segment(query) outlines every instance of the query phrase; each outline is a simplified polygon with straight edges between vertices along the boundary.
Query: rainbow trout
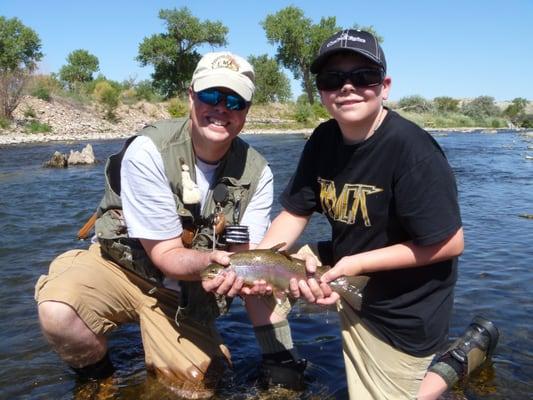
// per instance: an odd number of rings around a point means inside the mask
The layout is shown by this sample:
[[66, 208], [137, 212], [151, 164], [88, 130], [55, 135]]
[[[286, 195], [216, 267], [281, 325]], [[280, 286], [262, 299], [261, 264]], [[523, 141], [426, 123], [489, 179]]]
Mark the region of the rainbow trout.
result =
[[[243, 278], [246, 285], [252, 285], [255, 280], [263, 280], [272, 286], [274, 292], [288, 292], [290, 279], [295, 278], [299, 280], [307, 278], [305, 265], [304, 261], [290, 256], [282, 251], [277, 250], [285, 244], [280, 244], [270, 249], [259, 249], [237, 252], [230, 256], [230, 264], [226, 267], [216, 263], [211, 264], [201, 272], [202, 279], [211, 279], [219, 275], [229, 271], [234, 271], [236, 275]], [[341, 277], [329, 283], [330, 287], [341, 295], [351, 297], [355, 295], [360, 297], [362, 290], [368, 281], [368, 277], [364, 276], [357, 276], [353, 277]], [[330, 268], [327, 266], [319, 266], [314, 277], [318, 278]]]

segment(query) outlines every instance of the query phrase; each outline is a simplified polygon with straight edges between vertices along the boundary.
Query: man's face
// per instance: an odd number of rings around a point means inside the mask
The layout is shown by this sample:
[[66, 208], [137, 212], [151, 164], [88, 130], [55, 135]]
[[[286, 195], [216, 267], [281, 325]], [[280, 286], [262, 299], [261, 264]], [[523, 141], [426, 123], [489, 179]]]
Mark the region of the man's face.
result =
[[[216, 105], [211, 105], [201, 101], [196, 93], [189, 89], [190, 115], [192, 123], [192, 132], [196, 143], [204, 143], [208, 145], [214, 146], [218, 144], [229, 144], [240, 132], [244, 125], [249, 108], [249, 104], [244, 110], [231, 110], [227, 108], [225, 98]], [[231, 90], [221, 87], [217, 89], [226, 94], [235, 94]]]
[[[328, 91], [322, 89], [320, 92], [321, 101], [332, 117], [338, 121], [340, 125], [362, 125], [375, 118], [381, 107], [382, 101], [387, 98], [390, 87], [391, 81], [389, 77], [385, 77], [383, 83], [377, 86], [365, 87], [356, 86], [347, 79], [340, 89]], [[367, 59], [356, 54], [341, 54], [333, 55], [326, 63], [321, 72], [326, 72], [330, 71], [339, 72], [347, 72], [364, 68], [379, 68]]]

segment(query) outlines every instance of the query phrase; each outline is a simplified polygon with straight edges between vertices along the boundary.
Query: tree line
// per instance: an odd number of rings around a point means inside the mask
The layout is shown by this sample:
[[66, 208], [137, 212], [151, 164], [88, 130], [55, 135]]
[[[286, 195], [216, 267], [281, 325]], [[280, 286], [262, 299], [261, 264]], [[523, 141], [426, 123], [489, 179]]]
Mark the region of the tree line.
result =
[[[36, 32], [26, 26], [17, 18], [8, 19], [0, 16], [0, 108], [0, 119], [10, 119], [24, 92], [30, 86], [31, 93], [44, 100], [49, 100], [53, 91], [61, 90], [73, 95], [88, 95], [100, 103], [109, 119], [113, 119], [114, 111], [120, 102], [127, 99], [155, 101], [160, 100], [179, 99], [173, 103], [177, 113], [183, 112], [184, 104], [178, 100], [185, 97], [194, 68], [201, 57], [198, 49], [204, 44], [215, 48], [227, 45], [228, 28], [220, 21], [201, 20], [193, 15], [186, 6], [179, 9], [164, 9], [159, 11], [159, 17], [166, 27], [166, 31], [143, 38], [136, 59], [141, 66], [153, 66], [151, 80], [136, 82], [131, 79], [119, 82], [106, 79], [99, 71], [99, 59], [84, 49], [75, 49], [67, 55], [66, 62], [59, 71], [48, 76], [35, 76], [37, 65], [43, 56], [40, 39]], [[282, 67], [291, 72], [294, 78], [301, 83], [303, 93], [297, 101], [299, 113], [304, 120], [310, 113], [321, 117], [324, 113], [317, 101], [318, 97], [309, 67], [322, 42], [342, 27], [337, 26], [336, 17], [322, 17], [318, 23], [314, 23], [298, 7], [290, 6], [265, 17], [260, 23], [264, 30], [268, 43], [276, 47], [276, 54], [273, 59], [266, 54], [248, 57], [256, 72], [256, 92], [253, 103], [289, 102], [292, 97], [289, 80], [283, 71]], [[467, 103], [448, 97], [437, 97], [431, 101], [415, 95], [401, 99], [396, 106], [399, 110], [421, 113], [433, 112], [450, 113], [460, 113], [475, 118], [507, 118], [514, 126], [532, 127], [532, 116], [526, 113], [527, 99], [516, 97], [505, 110], [500, 110], [491, 96], [481, 96]], [[352, 28], [370, 30], [382, 43], [383, 39], [371, 26], [364, 27], [354, 24]]]

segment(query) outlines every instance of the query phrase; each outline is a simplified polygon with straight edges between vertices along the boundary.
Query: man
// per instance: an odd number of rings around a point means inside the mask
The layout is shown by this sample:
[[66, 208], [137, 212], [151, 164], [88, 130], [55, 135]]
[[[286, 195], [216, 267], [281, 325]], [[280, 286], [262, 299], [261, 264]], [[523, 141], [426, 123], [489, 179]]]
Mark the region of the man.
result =
[[[333, 118], [317, 127], [307, 142], [294, 175], [280, 198], [283, 210], [270, 227], [260, 247], [269, 247], [278, 242], [286, 242], [289, 248], [295, 243], [314, 212], [325, 213], [332, 228], [332, 239], [328, 246], [318, 246], [317, 250], [323, 262], [334, 266], [318, 280], [312, 279], [291, 282], [291, 294], [319, 304], [338, 304], [342, 329], [343, 346], [350, 399], [389, 399], [436, 398], [451, 382], [433, 369], [420, 394], [421, 383], [432, 360], [445, 343], [453, 304], [453, 291], [457, 274], [457, 258], [463, 251], [463, 234], [454, 175], [441, 148], [428, 133], [383, 105], [391, 89], [391, 78], [386, 75], [385, 55], [376, 38], [368, 32], [346, 29], [325, 40], [311, 66], [322, 103]], [[339, 277], [365, 275], [370, 278], [363, 292], [361, 304], [333, 293], [327, 284]], [[485, 358], [490, 336], [485, 323], [478, 323], [469, 332], [468, 338], [476, 340], [467, 346], [457, 345], [469, 361], [476, 352], [479, 363]], [[455, 381], [472, 367], [470, 361], [466, 371], [464, 362], [456, 367]], [[308, 272], [313, 273], [316, 266], [308, 256]]]
[[[255, 88], [253, 68], [245, 59], [227, 52], [206, 54], [198, 63], [189, 88], [190, 118], [181, 120], [161, 121], [147, 127], [128, 141], [121, 152], [110, 157], [107, 165], [105, 194], [98, 208], [95, 227], [97, 242], [87, 250], [73, 250], [59, 256], [52, 262], [48, 276], [42, 276], [35, 287], [42, 332], [63, 360], [83, 378], [101, 378], [113, 374], [105, 336], [116, 327], [126, 322], [139, 322], [141, 330], [147, 368], [185, 397], [211, 397], [230, 355], [214, 327], [214, 319], [229, 306], [232, 296], [258, 293], [257, 288], [243, 288], [243, 281], [231, 273], [202, 283], [199, 274], [210, 263], [229, 264], [229, 252], [253, 248], [261, 239], [269, 224], [273, 188], [271, 171], [263, 157], [237, 136], [243, 128]], [[256, 311], [253, 304], [247, 306], [252, 315], [256, 336], [263, 352], [263, 372], [268, 382], [294, 388], [302, 387], [305, 362], [297, 360], [283, 310], [272, 313], [276, 303], [257, 302]]]

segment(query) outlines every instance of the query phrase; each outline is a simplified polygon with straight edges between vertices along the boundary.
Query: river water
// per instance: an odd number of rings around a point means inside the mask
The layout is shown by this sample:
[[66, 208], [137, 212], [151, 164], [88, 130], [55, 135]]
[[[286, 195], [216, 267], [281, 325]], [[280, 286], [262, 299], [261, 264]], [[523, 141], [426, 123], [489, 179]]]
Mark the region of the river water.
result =
[[[35, 280], [47, 271], [50, 259], [66, 249], [87, 247], [87, 243], [75, 240], [76, 233], [95, 208], [102, 194], [103, 180], [103, 163], [90, 167], [74, 167], [62, 170], [45, 169], [40, 166], [55, 151], [81, 150], [85, 142], [0, 146], [0, 362], [0, 399], [171, 399], [176, 397], [145, 373], [140, 335], [136, 326], [128, 325], [117, 330], [110, 338], [111, 357], [118, 370], [113, 384], [97, 390], [94, 385], [79, 385], [70, 371], [49, 348], [40, 333], [33, 295]], [[492, 361], [444, 399], [532, 399], [533, 387], [532, 301], [533, 273], [533, 219], [522, 218], [520, 214], [533, 214], [533, 139], [510, 131], [494, 134], [452, 132], [436, 136], [445, 151], [457, 176], [467, 247], [461, 259], [450, 338], [458, 336], [476, 314], [494, 320], [502, 335]], [[294, 340], [301, 356], [308, 359], [307, 390], [294, 398], [345, 399], [347, 395], [337, 316], [334, 311], [310, 310], [303, 306], [296, 306], [290, 317]], [[286, 398], [287, 394], [260, 393], [254, 385], [254, 375], [261, 356], [241, 303], [236, 302], [229, 315], [219, 318], [218, 325], [233, 354], [234, 368], [225, 375], [217, 399]], [[242, 135], [268, 159], [274, 172], [276, 195], [283, 188], [295, 166], [305, 140], [303, 135]], [[328, 227], [323, 219], [315, 216], [303, 239], [310, 241], [328, 237]], [[103, 160], [121, 147], [122, 140], [92, 142], [97, 159]]]

